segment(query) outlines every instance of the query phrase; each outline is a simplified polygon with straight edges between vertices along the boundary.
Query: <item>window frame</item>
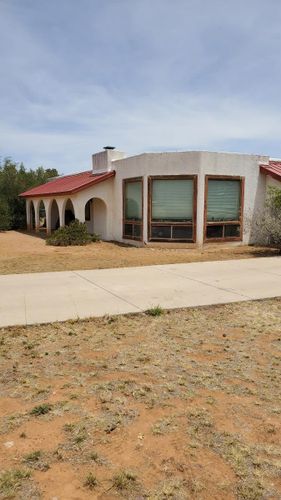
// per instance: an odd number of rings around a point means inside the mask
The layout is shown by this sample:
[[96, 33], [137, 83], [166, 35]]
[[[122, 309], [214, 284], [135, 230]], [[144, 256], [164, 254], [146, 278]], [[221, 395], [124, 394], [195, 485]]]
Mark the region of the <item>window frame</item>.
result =
[[[148, 204], [147, 202], [148, 210], [148, 241], [154, 242], [187, 243], [196, 243], [197, 219], [197, 191], [198, 175], [156, 175], [154, 176], [148, 176]], [[193, 180], [193, 218], [192, 222], [178, 222], [166, 220], [161, 222], [152, 221], [152, 185], [154, 180]], [[192, 227], [192, 238], [158, 238], [152, 237], [152, 226], [156, 226], [160, 227], [167, 226], [171, 226], [171, 233], [172, 231], [172, 226], [181, 227]]]
[[[143, 181], [143, 177], [134, 177], [132, 178], [126, 178], [122, 180], [123, 203], [122, 218], [122, 238], [128, 240], [143, 241], [143, 226], [144, 208], [144, 204]], [[126, 218], [126, 183], [132, 183], [135, 182], [141, 182], [141, 205], [142, 203], [141, 212], [141, 221], [133, 221]], [[140, 226], [140, 236], [138, 237], [125, 234], [125, 225], [129, 224], [135, 226]]]
[[[205, 175], [205, 185], [204, 208], [204, 243], [220, 242], [243, 241], [244, 203], [245, 177], [238, 176], [222, 175]], [[207, 222], [207, 215], [208, 209], [207, 205], [208, 201], [208, 180], [236, 180], [240, 181], [240, 202], [239, 219], [235, 221], [221, 221]], [[231, 236], [215, 238], [207, 238], [207, 228], [210, 226], [228, 226], [231, 225], [240, 225], [240, 236]], [[223, 229], [222, 229], [224, 234], [224, 227]]]

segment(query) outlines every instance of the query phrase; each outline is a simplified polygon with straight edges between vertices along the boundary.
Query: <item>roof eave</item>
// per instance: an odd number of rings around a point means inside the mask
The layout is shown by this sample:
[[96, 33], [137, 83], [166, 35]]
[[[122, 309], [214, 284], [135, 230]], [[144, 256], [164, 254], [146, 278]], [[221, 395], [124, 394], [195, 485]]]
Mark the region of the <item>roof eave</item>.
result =
[[268, 175], [278, 181], [281, 182], [281, 174], [275, 173], [268, 169], [268, 166], [265, 166], [261, 165], [260, 168], [260, 172], [266, 175]]
[[28, 190], [25, 194], [25, 192], [18, 195], [19, 197], [28, 198], [40, 198], [54, 196], [61, 196], [74, 194], [87, 188], [111, 178], [115, 176], [116, 172], [112, 171], [113, 172], [109, 172], [98, 178], [93, 179], [93, 181], [86, 183], [85, 184], [73, 189], [59, 192], [52, 192], [35, 194], [33, 193], [28, 194]]

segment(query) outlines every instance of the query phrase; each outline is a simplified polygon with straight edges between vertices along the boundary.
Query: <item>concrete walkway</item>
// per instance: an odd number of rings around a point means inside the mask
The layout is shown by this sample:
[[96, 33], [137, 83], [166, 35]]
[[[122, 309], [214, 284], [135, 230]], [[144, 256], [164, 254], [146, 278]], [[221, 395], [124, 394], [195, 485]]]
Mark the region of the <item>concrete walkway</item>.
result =
[[0, 326], [17, 325], [62, 321], [68, 319], [117, 314], [142, 311], [157, 305], [167, 308], [191, 307], [281, 296], [281, 257], [250, 259], [165, 265], [131, 268], [23, 274], [22, 275], [0, 275]]

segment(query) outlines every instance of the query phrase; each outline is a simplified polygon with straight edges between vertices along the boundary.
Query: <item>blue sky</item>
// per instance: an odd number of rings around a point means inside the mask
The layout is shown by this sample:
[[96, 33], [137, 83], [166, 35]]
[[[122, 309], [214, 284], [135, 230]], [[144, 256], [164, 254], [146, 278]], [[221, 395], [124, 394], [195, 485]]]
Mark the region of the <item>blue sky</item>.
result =
[[109, 143], [130, 154], [146, 151], [193, 150], [233, 151], [281, 156], [281, 0], [31, 0], [0, 0], [0, 156], [24, 162], [27, 167], [56, 167], [62, 174], [90, 168], [90, 155]]

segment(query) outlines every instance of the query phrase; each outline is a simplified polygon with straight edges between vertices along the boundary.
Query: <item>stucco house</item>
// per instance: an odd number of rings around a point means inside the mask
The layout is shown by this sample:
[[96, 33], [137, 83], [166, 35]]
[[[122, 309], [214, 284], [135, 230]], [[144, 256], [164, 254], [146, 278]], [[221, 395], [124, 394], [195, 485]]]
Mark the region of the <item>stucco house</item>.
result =
[[45, 184], [26, 191], [20, 195], [26, 198], [27, 229], [39, 231], [41, 222], [41, 214], [45, 211], [46, 229], [49, 233], [58, 227], [67, 224], [74, 218], [86, 223], [89, 232], [99, 234], [102, 239], [141, 245], [201, 245], [207, 242], [234, 242], [242, 245], [251, 242], [251, 224], [244, 225], [245, 218], [250, 221], [252, 215], [264, 205], [268, 185], [281, 186], [281, 161], [273, 161], [267, 156], [196, 151], [180, 152], [146, 153], [128, 157], [123, 153], [111, 147], [106, 147], [102, 151], [92, 155], [92, 169], [80, 173], [58, 177]]

